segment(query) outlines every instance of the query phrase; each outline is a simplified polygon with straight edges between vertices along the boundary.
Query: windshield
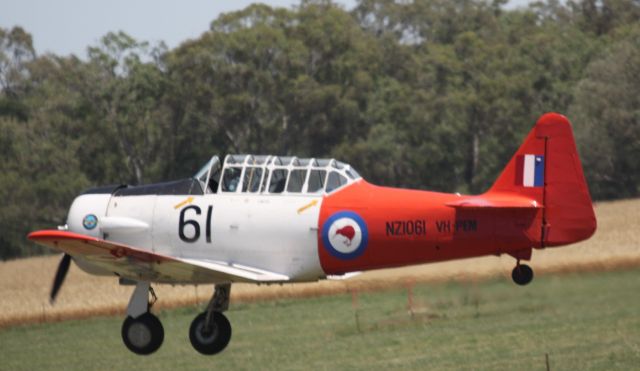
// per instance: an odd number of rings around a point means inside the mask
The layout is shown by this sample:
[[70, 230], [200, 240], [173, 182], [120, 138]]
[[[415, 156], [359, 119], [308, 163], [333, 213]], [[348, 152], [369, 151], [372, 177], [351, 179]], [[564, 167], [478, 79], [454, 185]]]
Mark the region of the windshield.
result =
[[205, 182], [213, 161], [214, 161], [214, 158], [212, 158], [193, 176], [194, 179], [199, 180], [203, 182]]
[[193, 177], [200, 182], [202, 187], [205, 191], [205, 193], [214, 193], [217, 191], [217, 187], [219, 179], [219, 171], [221, 166], [219, 160], [217, 156], [213, 156], [208, 163], [203, 166]]

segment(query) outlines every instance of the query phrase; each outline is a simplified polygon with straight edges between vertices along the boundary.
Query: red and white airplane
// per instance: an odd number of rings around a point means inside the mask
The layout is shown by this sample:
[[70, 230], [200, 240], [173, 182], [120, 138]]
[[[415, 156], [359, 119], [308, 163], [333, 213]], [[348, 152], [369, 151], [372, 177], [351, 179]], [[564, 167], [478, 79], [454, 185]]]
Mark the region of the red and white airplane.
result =
[[518, 285], [525, 285], [533, 279], [533, 269], [519, 262], [531, 259], [532, 249], [565, 245], [589, 238], [596, 230], [596, 220], [569, 121], [562, 115], [550, 113], [541, 117], [492, 187], [484, 194], [471, 196], [375, 186], [363, 180], [352, 167], [337, 160], [272, 156], [228, 155], [222, 164], [215, 155], [193, 178], [173, 182], [139, 186], [112, 186], [87, 190], [73, 201], [65, 227], [30, 233], [29, 239], [64, 253], [51, 293], [51, 300], [55, 299], [71, 260], [88, 273], [119, 277], [122, 282], [135, 284], [122, 328], [122, 340], [130, 350], [139, 354], [150, 354], [162, 346], [164, 330], [157, 317], [150, 313], [149, 292], [155, 299], [150, 283], [196, 284], [213, 283], [216, 288], [207, 309], [193, 320], [189, 334], [193, 347], [202, 354], [214, 354], [223, 350], [231, 338], [231, 325], [223, 313], [228, 308], [230, 288], [232, 282], [277, 283], [308, 282], [368, 270], [488, 255], [508, 254], [516, 258], [512, 278]]

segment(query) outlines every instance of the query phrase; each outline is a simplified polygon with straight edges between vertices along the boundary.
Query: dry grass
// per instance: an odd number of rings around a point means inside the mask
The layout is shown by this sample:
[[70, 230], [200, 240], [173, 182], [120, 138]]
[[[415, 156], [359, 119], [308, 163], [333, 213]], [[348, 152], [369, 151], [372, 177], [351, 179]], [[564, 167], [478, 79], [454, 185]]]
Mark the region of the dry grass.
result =
[[[59, 257], [48, 256], [5, 262], [0, 262], [0, 327], [23, 323], [45, 322], [102, 315], [120, 315], [124, 313], [132, 288], [128, 286], [119, 286], [116, 279], [88, 275], [73, 265], [55, 305], [51, 306], [48, 301], [48, 295]], [[405, 285], [409, 282], [474, 281], [500, 276], [508, 277], [514, 264], [513, 258], [507, 256], [497, 257], [487, 257], [369, 272], [346, 281], [325, 281], [307, 284], [260, 286], [249, 284], [235, 284], [232, 291], [232, 302], [243, 302], [278, 298], [305, 297], [340, 293], [355, 290], [374, 290]], [[596, 235], [588, 241], [566, 247], [535, 251], [531, 265], [537, 274], [557, 273], [578, 271], [611, 270], [640, 266], [640, 236], [635, 229], [639, 222], [640, 199], [600, 203], [595, 206], [599, 225]], [[156, 308], [171, 308], [201, 303], [208, 300], [212, 291], [212, 286], [186, 286], [154, 285], [160, 299]]]

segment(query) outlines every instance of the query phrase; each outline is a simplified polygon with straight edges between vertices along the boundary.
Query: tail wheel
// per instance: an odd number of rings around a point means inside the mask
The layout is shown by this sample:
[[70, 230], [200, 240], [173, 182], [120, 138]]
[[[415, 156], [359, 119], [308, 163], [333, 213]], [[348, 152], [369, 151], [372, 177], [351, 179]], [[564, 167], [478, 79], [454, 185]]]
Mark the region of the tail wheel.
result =
[[221, 352], [228, 344], [231, 338], [232, 331], [230, 323], [224, 314], [217, 312], [212, 312], [209, 326], [207, 327], [206, 321], [207, 313], [203, 312], [194, 319], [190, 327], [189, 336], [192, 346], [199, 352], [206, 355], [212, 355]]
[[512, 270], [512, 278], [515, 283], [522, 286], [526, 285], [532, 281], [534, 274], [532, 268], [525, 264], [519, 264]]
[[136, 354], [147, 355], [152, 353], [159, 349], [163, 342], [164, 338], [164, 330], [162, 324], [156, 316], [148, 312], [136, 318], [128, 316], [123, 323], [121, 332], [123, 341], [127, 348]]

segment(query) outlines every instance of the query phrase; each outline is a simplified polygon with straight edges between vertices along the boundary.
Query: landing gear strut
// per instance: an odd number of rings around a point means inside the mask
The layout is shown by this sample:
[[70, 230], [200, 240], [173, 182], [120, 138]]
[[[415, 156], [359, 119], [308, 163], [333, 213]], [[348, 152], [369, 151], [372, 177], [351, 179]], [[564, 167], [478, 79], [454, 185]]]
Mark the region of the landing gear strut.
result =
[[[164, 330], [162, 325], [158, 318], [149, 312], [149, 310], [157, 298], [153, 290], [150, 286], [149, 282], [138, 282], [129, 302], [127, 309], [127, 317], [122, 326], [121, 332], [123, 341], [127, 348], [136, 354], [145, 355], [153, 353], [162, 345], [164, 338]], [[150, 292], [154, 300], [151, 303], [147, 300]]]
[[532, 281], [534, 274], [532, 268], [525, 264], [520, 264], [519, 259], [516, 266], [512, 271], [512, 278], [515, 283], [522, 286], [526, 285]]
[[212, 297], [205, 312], [199, 314], [193, 321], [190, 327], [189, 336], [191, 343], [195, 350], [206, 355], [212, 355], [221, 352], [229, 343], [231, 336], [231, 326], [226, 316], [222, 313], [228, 309], [231, 283], [215, 285], [214, 295]]

